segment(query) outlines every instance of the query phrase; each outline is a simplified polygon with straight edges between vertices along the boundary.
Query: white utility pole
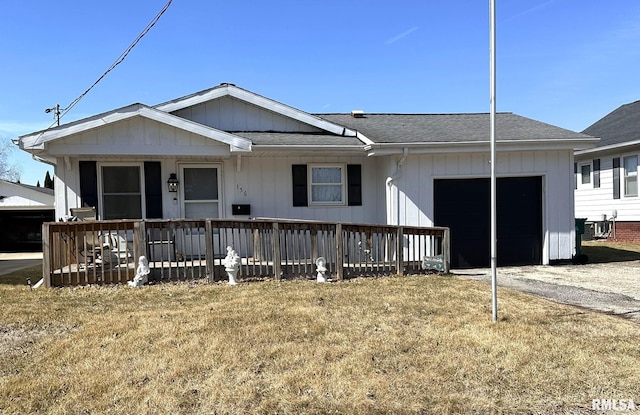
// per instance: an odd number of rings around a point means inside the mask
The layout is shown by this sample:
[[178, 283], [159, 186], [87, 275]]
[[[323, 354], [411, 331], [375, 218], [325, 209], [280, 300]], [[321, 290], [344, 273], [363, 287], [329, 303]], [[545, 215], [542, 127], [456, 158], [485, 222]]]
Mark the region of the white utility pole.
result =
[[498, 321], [497, 300], [497, 237], [496, 178], [496, 95], [496, 21], [495, 4], [496, 0], [490, 0], [490, 105], [491, 109], [490, 114], [490, 144], [491, 160], [490, 164], [491, 174], [491, 276], [492, 298], [492, 322]]

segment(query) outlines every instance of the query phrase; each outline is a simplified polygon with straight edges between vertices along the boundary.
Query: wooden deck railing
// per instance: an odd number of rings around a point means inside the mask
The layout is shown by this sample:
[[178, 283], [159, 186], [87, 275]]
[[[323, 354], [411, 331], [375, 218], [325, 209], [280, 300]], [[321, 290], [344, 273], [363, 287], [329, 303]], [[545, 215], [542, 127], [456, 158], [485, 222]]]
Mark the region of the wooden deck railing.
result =
[[259, 219], [242, 221], [213, 219], [201, 220], [143, 220], [52, 222], [43, 224], [43, 274], [46, 286], [72, 286], [94, 284], [118, 284], [133, 280], [136, 270], [137, 259], [142, 255], [147, 256], [151, 270], [150, 281], [167, 281], [198, 280], [219, 281], [227, 278], [222, 262], [229, 245], [240, 255], [241, 262], [238, 279], [256, 279], [304, 277], [315, 278], [317, 270], [315, 262], [319, 256], [326, 259], [327, 275], [338, 280], [357, 276], [419, 273], [429, 270], [449, 272], [449, 228], [434, 227], [430, 228], [270, 219]]

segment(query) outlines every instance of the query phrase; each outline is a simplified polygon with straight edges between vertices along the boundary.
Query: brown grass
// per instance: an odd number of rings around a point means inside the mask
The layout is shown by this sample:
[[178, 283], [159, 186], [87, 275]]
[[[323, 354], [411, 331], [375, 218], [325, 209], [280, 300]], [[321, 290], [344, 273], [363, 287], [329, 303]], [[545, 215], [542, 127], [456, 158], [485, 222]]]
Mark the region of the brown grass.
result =
[[605, 263], [640, 260], [640, 243], [624, 242], [594, 241], [582, 241], [582, 252], [587, 255], [590, 263]]
[[0, 285], [0, 413], [99, 414], [168, 414], [319, 413], [364, 414], [387, 413], [582, 413], [590, 409], [592, 398], [636, 399], [640, 377], [640, 327], [628, 321], [546, 301], [507, 290], [499, 290], [501, 322], [491, 323], [490, 289], [486, 284], [444, 276], [418, 276], [355, 280], [341, 283], [321, 284], [305, 281], [247, 283], [236, 286], [183, 284], [159, 285], [136, 289], [125, 287], [27, 290], [26, 286]]

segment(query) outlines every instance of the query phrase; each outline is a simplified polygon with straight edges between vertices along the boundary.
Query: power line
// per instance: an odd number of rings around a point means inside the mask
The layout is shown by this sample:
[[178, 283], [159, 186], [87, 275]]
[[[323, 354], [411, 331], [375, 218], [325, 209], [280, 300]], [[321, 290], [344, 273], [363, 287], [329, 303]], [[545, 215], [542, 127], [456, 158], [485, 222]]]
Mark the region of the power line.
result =
[[57, 111], [55, 114], [56, 121], [47, 128], [43, 133], [50, 129], [55, 125], [59, 125], [60, 119], [65, 115], [85, 96], [109, 73], [123, 61], [132, 50], [151, 29], [156, 24], [172, 3], [172, 0], [169, 0], [160, 11], [130, 45], [100, 77], [87, 89], [79, 96], [69, 104], [66, 108], [62, 109], [56, 104]]

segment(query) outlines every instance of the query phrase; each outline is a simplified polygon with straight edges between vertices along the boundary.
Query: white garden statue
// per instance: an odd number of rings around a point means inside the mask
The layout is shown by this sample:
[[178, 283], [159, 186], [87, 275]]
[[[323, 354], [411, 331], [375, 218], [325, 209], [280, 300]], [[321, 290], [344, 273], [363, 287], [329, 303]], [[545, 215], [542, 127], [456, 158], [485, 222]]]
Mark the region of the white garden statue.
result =
[[223, 263], [229, 279], [228, 285], [237, 285], [236, 277], [239, 270], [240, 264], [240, 258], [230, 245], [227, 248], [227, 255], [224, 259]]
[[326, 263], [326, 259], [323, 257], [318, 257], [315, 263], [316, 263], [317, 269], [317, 282], [327, 282], [327, 277], [326, 279], [325, 273], [327, 272]]
[[150, 274], [150, 270], [146, 256], [140, 256], [138, 262], [137, 271], [133, 281], [129, 281], [128, 285], [132, 287], [140, 287], [148, 282], [148, 275]]

